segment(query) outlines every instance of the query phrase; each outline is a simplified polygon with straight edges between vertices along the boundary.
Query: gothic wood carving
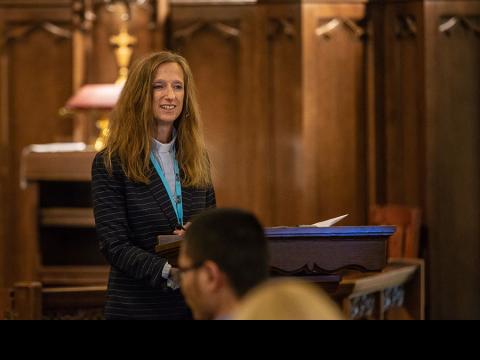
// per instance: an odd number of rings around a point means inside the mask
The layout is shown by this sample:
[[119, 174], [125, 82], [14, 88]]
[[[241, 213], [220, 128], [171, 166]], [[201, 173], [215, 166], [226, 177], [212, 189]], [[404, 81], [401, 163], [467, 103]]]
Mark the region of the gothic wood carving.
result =
[[82, 0], [73, 0], [72, 4], [73, 20], [75, 28], [87, 32], [91, 31], [97, 18], [96, 15], [100, 7], [105, 7], [108, 12], [115, 12], [115, 8], [114, 5], [123, 4], [126, 10], [126, 12], [122, 21], [127, 21], [131, 19], [132, 15], [132, 9], [134, 5], [138, 6], [147, 10], [151, 13], [149, 26], [150, 30], [155, 30], [157, 27], [158, 5], [159, 0]]
[[415, 38], [417, 34], [418, 30], [417, 18], [413, 15], [398, 15], [396, 19], [395, 26], [395, 34], [398, 39], [407, 38]]
[[276, 38], [281, 36], [285, 36], [291, 39], [295, 38], [297, 34], [295, 27], [294, 19], [289, 18], [270, 18], [268, 24], [268, 32], [267, 32], [269, 40], [273, 40]]
[[366, 319], [372, 317], [375, 311], [376, 303], [376, 299], [374, 294], [368, 294], [361, 296], [355, 297], [350, 300], [351, 302], [350, 319]]
[[366, 27], [362, 24], [363, 20], [359, 22], [346, 18], [334, 18], [323, 22], [316, 28], [315, 33], [318, 37], [321, 37], [327, 40], [331, 38], [333, 32], [342, 26], [348, 29], [356, 38], [360, 40], [364, 38], [367, 34]]
[[405, 290], [403, 286], [402, 286], [391, 288], [384, 290], [383, 295], [383, 311], [386, 311], [392, 308], [401, 307], [404, 305], [405, 299]]
[[227, 39], [237, 39], [241, 36], [241, 31], [239, 28], [220, 22], [196, 22], [188, 26], [175, 31], [174, 30], [173, 36], [174, 42], [188, 42], [196, 34], [201, 31], [210, 30], [215, 32]]
[[462, 27], [468, 31], [473, 31], [478, 37], [480, 34], [480, 15], [476, 16], [470, 16], [466, 17], [462, 16], [451, 16], [441, 17], [440, 22], [439, 29], [438, 27], [439, 32], [444, 34], [450, 36], [453, 30], [458, 27]]
[[4, 51], [6, 46], [11, 42], [20, 41], [26, 38], [33, 33], [39, 30], [44, 31], [58, 38], [63, 39], [72, 39], [72, 30], [64, 28], [51, 22], [41, 22], [43, 23], [38, 23], [23, 25], [13, 25], [8, 27], [3, 34], [0, 39], [0, 54]]

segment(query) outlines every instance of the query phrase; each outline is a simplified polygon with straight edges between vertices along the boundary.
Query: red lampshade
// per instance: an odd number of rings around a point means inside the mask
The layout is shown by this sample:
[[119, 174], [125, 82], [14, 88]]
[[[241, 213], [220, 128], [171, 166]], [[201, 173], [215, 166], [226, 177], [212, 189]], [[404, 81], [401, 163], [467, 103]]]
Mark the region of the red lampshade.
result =
[[70, 110], [109, 110], [113, 109], [117, 102], [123, 88], [123, 84], [88, 84], [81, 87], [76, 94], [69, 99], [65, 107]]

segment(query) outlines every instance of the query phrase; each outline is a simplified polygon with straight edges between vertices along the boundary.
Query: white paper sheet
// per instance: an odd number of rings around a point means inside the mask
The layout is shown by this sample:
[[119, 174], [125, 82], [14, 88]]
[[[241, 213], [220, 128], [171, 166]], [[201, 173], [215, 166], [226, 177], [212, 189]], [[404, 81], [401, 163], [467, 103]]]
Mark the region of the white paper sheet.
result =
[[329, 227], [339, 222], [345, 218], [349, 216], [349, 214], [348, 214], [338, 217], [324, 221], [319, 222], [311, 225], [302, 225], [299, 227]]

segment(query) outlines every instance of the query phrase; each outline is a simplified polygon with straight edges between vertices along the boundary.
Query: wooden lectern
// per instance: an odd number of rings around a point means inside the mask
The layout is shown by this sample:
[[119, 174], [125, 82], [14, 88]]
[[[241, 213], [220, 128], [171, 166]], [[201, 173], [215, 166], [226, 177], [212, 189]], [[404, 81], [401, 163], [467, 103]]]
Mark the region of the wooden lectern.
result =
[[270, 242], [271, 266], [273, 274], [307, 277], [337, 274], [344, 270], [356, 270], [364, 272], [375, 271], [380, 271], [387, 265], [387, 240], [395, 231], [395, 227], [339, 227], [317, 228], [310, 227], [278, 228], [266, 229], [266, 235]]
[[[363, 226], [361, 227], [341, 227], [319, 228], [301, 227], [287, 228], [266, 228], [265, 233], [269, 241], [271, 274], [275, 276], [294, 276], [318, 284], [335, 299], [343, 309], [347, 318], [354, 319], [424, 319], [424, 262], [418, 259], [406, 261], [399, 259], [387, 262], [388, 239], [395, 233], [396, 228], [391, 226]], [[156, 250], [159, 255], [165, 257], [175, 265], [182, 239], [175, 236], [159, 236]]]
[[[350, 272], [365, 273], [382, 271], [387, 266], [387, 246], [389, 237], [395, 233], [395, 227], [386, 226], [367, 227], [330, 227], [326, 228], [304, 227], [292, 227], [266, 228], [265, 233], [269, 241], [271, 276], [291, 276], [300, 277], [305, 280], [319, 284], [330, 294], [338, 294], [344, 274]], [[181, 238], [174, 236], [159, 236], [156, 251], [160, 256], [167, 258], [169, 262], [175, 266], [181, 242]]]
[[[355, 270], [363, 272], [380, 271], [387, 265], [387, 240], [395, 231], [395, 227], [385, 226], [378, 227], [338, 227], [322, 228], [304, 227], [266, 228], [265, 233], [269, 240], [271, 260], [271, 269], [273, 275], [308, 277], [312, 281], [318, 280], [331, 279], [331, 275], [337, 275], [344, 270]], [[174, 262], [182, 240], [175, 236], [159, 236], [156, 252]]]

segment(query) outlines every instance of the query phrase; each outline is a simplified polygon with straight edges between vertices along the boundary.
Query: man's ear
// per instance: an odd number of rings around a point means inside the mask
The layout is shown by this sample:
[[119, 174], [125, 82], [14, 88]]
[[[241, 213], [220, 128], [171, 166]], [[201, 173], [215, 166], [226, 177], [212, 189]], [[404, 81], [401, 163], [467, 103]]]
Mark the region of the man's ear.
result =
[[225, 285], [225, 275], [216, 263], [208, 259], [203, 265], [205, 280], [205, 285], [209, 291], [215, 292], [224, 287]]

